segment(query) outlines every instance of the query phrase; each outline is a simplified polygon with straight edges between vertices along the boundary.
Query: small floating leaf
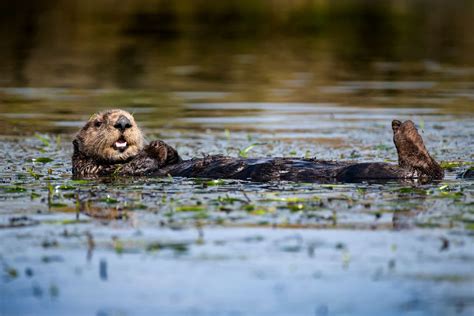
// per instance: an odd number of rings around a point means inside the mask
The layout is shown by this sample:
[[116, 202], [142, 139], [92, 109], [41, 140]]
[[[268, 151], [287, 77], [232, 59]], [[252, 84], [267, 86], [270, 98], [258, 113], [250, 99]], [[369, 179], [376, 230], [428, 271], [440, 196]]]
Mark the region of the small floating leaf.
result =
[[176, 208], [176, 211], [179, 212], [196, 212], [203, 211], [206, 209], [202, 206], [196, 205], [184, 205]]
[[220, 179], [216, 179], [214, 180], [213, 180], [206, 182], [206, 185], [210, 186], [221, 185], [225, 183], [225, 181]]
[[63, 190], [74, 190], [76, 187], [69, 185], [62, 185], [58, 187], [58, 189]]
[[15, 278], [18, 277], [18, 272], [15, 268], [11, 267], [5, 267], [5, 271], [7, 275], [11, 278]]
[[255, 206], [251, 204], [246, 204], [248, 205], [243, 206], [243, 210], [247, 211], [248, 212], [254, 211], [255, 210]]
[[48, 163], [53, 161], [54, 160], [48, 157], [40, 157], [38, 158], [33, 158], [32, 160], [33, 162]]
[[110, 197], [111, 196], [107, 196], [107, 197], [102, 199], [101, 201], [106, 203], [109, 204], [113, 204], [118, 203], [118, 200]]
[[287, 205], [288, 209], [293, 212], [299, 211], [304, 209], [305, 208], [304, 204], [300, 203], [289, 202]]
[[397, 190], [401, 193], [411, 193], [415, 194], [426, 195], [428, 192], [426, 190], [418, 188], [410, 187], [404, 187]]
[[442, 191], [448, 189], [449, 187], [450, 186], [446, 184], [441, 186], [440, 185], [439, 190], [441, 190]]
[[90, 183], [90, 180], [73, 180], [71, 181], [75, 184], [81, 185], [82, 184], [86, 184]]
[[19, 193], [28, 191], [26, 189], [26, 188], [19, 186], [15, 186], [13, 187], [7, 187], [5, 191], [8, 193]]
[[189, 246], [185, 243], [176, 242], [172, 243], [156, 242], [150, 243], [152, 244], [147, 245], [146, 250], [150, 252], [159, 251], [159, 250], [168, 249], [178, 252], [184, 252], [188, 251]]
[[124, 246], [122, 241], [117, 238], [113, 238], [113, 246], [116, 253], [119, 254], [123, 253], [124, 250]]
[[36, 198], [41, 197], [41, 195], [37, 193], [33, 192], [31, 194], [31, 198], [32, 200]]
[[243, 158], [248, 158], [248, 152], [253, 148], [262, 144], [255, 143], [241, 150], [239, 150], [239, 156]]
[[472, 162], [454, 161], [444, 161], [440, 162], [440, 164], [443, 169], [452, 170], [466, 165], [470, 165], [474, 164]]
[[227, 196], [223, 197], [219, 196], [217, 199], [217, 201], [223, 204], [234, 204], [234, 202], [241, 202], [243, 203], [247, 201], [241, 199]]
[[35, 172], [32, 168], [28, 168], [27, 170], [30, 175], [36, 180], [37, 180], [41, 177], [43, 176]]
[[147, 206], [144, 204], [134, 204], [133, 207], [133, 209], [140, 209], [144, 210], [142, 209], [147, 209]]
[[443, 198], [459, 199], [463, 197], [465, 195], [461, 192], [449, 192], [443, 191], [438, 195], [434, 197]]
[[465, 228], [469, 230], [473, 230], [474, 232], [474, 223], [469, 223], [465, 225]]
[[253, 215], [264, 215], [268, 213], [268, 211], [264, 209], [257, 209], [250, 212]]
[[62, 207], [66, 207], [69, 205], [62, 203], [52, 203], [51, 202], [50, 207], [60, 208]]
[[49, 139], [45, 137], [40, 135], [41, 134], [35, 134], [35, 137], [42, 142], [45, 147], [50, 146], [50, 142]]
[[420, 127], [423, 131], [425, 127], [425, 121], [422, 119], [420, 119]]

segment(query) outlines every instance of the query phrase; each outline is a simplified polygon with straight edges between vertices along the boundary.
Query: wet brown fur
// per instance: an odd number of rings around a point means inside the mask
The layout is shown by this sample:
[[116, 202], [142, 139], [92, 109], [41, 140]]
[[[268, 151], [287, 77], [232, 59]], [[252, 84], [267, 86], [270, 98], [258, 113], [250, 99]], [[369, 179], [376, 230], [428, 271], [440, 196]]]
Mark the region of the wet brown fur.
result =
[[[75, 139], [75, 143], [78, 147], [78, 150], [87, 156], [105, 162], [116, 163], [125, 161], [130, 158], [136, 156], [143, 148], [143, 136], [141, 131], [138, 127], [132, 115], [125, 111], [117, 109], [101, 112], [93, 115], [79, 132]], [[127, 129], [122, 133], [113, 126], [120, 116], [124, 116], [131, 121], [131, 127]], [[114, 143], [122, 137], [128, 143], [128, 147], [123, 153], [113, 148]]]
[[399, 165], [400, 167], [413, 170], [418, 173], [434, 179], [442, 179], [444, 176], [444, 172], [440, 165], [433, 159], [427, 150], [422, 139], [413, 122], [409, 120], [402, 123], [395, 119], [392, 123], [392, 129], [394, 134], [393, 138], [395, 146], [396, 146], [399, 160]]
[[[272, 181], [297, 181], [314, 182], [355, 181], [367, 179], [406, 179], [421, 178], [430, 180], [443, 178], [444, 174], [443, 170], [429, 154], [412, 121], [401, 122], [396, 120], [392, 122], [394, 141], [399, 157], [399, 164], [324, 161], [312, 159], [274, 158], [248, 159], [227, 157], [219, 155], [183, 161], [175, 149], [162, 141], [154, 141], [144, 146], [142, 133], [129, 113], [121, 110], [110, 110], [94, 115], [79, 132], [74, 140], [73, 173], [74, 177], [91, 177], [115, 175], [158, 176], [167, 176], [238, 179], [263, 182]], [[127, 117], [131, 126], [124, 131], [114, 127], [121, 117]], [[130, 145], [125, 151], [121, 152], [115, 148], [114, 143], [119, 139], [124, 139]]]

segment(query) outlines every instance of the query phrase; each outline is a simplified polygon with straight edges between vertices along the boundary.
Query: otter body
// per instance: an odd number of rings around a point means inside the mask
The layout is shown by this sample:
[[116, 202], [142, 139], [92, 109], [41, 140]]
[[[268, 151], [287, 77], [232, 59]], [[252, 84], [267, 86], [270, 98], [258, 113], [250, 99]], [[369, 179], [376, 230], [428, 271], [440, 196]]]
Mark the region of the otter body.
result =
[[414, 178], [413, 173], [397, 166], [384, 163], [361, 163], [328, 161], [312, 159], [300, 159], [280, 157], [274, 158], [266, 158], [244, 159], [216, 155], [203, 158], [189, 160], [165, 167], [150, 173], [155, 176], [164, 176], [168, 175], [181, 177], [223, 179], [235, 179], [259, 182], [279, 181], [312, 182], [327, 183], [337, 181], [347, 182], [365, 179], [383, 179]]
[[162, 141], [154, 141], [147, 145], [143, 145], [143, 137], [132, 116], [127, 112], [120, 110], [111, 110], [94, 115], [79, 132], [74, 141], [73, 170], [74, 177], [92, 177], [116, 175], [129, 176], [166, 176], [221, 179], [234, 179], [260, 182], [275, 181], [318, 182], [324, 183], [338, 181], [347, 182], [368, 179], [412, 179], [416, 178], [435, 179], [442, 179], [444, 175], [443, 169], [428, 153], [412, 121], [401, 122], [396, 120], [392, 122], [394, 141], [399, 157], [399, 164], [342, 162], [308, 159], [282, 158], [254, 158], [248, 159], [227, 157], [219, 155], [183, 160], [175, 149]]

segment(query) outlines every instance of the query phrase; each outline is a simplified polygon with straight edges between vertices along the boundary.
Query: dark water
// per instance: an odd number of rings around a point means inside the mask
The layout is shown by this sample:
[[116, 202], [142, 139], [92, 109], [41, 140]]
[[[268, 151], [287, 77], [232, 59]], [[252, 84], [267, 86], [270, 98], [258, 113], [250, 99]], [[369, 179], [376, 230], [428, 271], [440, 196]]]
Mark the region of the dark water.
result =
[[[31, 1], [1, 2], [0, 14], [0, 315], [401, 315], [471, 315], [474, 311], [474, 182], [455, 178], [458, 173], [474, 165], [474, 34], [472, 30], [474, 7], [472, 1], [225, 1], [136, 1]], [[325, 159], [397, 162], [390, 129], [391, 119], [415, 120], [430, 152], [446, 167], [446, 179], [437, 183], [396, 182], [323, 185], [299, 183], [256, 183], [186, 179], [106, 179], [94, 181], [72, 181], [70, 173], [71, 139], [92, 113], [112, 106], [132, 111], [150, 141], [160, 137], [176, 147], [184, 158], [221, 153], [230, 155], [315, 157]]]

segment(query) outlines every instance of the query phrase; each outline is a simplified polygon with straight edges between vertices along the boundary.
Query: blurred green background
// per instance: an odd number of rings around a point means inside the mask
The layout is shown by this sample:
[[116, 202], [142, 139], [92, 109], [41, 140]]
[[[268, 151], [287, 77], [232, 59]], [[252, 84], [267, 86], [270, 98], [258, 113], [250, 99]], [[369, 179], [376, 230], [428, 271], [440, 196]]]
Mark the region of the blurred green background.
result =
[[[1, 1], [0, 8], [0, 86], [33, 86], [38, 87], [155, 89], [164, 90], [215, 89], [253, 90], [253, 99], [264, 98], [262, 87], [271, 86], [291, 72], [311, 72], [318, 82], [346, 79], [366, 79], [375, 77], [373, 61], [386, 70], [382, 75], [386, 79], [409, 78], [426, 70], [426, 66], [437, 67], [438, 63], [470, 68], [469, 75], [471, 79], [474, 65], [474, 1], [385, 1], [357, 0], [328, 1], [322, 0], [239, 0], [217, 1], [152, 0], [92, 1], [44, 0], [28, 1]], [[404, 67], [382, 63], [387, 61], [391, 63], [404, 62]]]
[[[92, 112], [109, 107], [121, 107], [137, 112], [143, 125], [159, 128], [165, 125], [183, 126], [182, 118], [204, 115], [187, 109], [187, 104], [198, 102], [286, 102], [323, 103], [330, 106], [349, 106], [379, 108], [435, 108], [445, 113], [472, 113], [474, 96], [474, 1], [408, 1], [343, 0], [339, 1], [309, 0], [264, 0], [192, 1], [179, 0], [29, 1], [0, 2], [0, 113], [0, 127], [4, 134], [19, 134], [35, 132], [72, 133]], [[249, 115], [248, 110], [223, 114], [216, 109], [203, 113], [212, 117]], [[197, 127], [204, 130], [210, 126], [201, 124]]]

